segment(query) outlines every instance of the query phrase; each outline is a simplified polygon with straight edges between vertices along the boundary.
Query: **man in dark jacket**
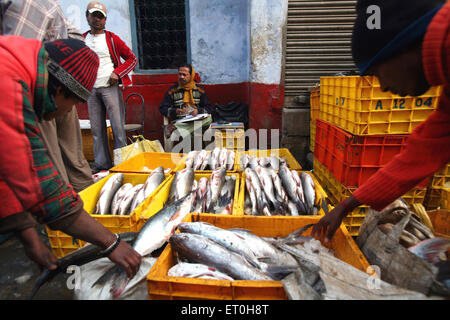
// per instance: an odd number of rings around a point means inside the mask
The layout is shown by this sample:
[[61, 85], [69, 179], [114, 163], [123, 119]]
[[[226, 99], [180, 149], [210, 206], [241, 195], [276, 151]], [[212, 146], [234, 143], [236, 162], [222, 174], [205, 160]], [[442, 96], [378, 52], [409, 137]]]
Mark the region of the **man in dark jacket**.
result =
[[[212, 121], [212, 118], [210, 114], [212, 107], [204, 89], [199, 86], [195, 83], [195, 71], [191, 64], [185, 64], [178, 67], [178, 83], [169, 88], [164, 97], [159, 108], [160, 112], [163, 116], [167, 117], [170, 122], [165, 128], [164, 132], [165, 136], [169, 141], [170, 146], [166, 149], [172, 149], [173, 143], [180, 136], [184, 140], [192, 135], [196, 131], [202, 128], [208, 128]], [[204, 114], [204, 118], [197, 121], [184, 122], [184, 119], [188, 120], [189, 116], [198, 116]], [[191, 146], [191, 141], [186, 141], [187, 146]]]

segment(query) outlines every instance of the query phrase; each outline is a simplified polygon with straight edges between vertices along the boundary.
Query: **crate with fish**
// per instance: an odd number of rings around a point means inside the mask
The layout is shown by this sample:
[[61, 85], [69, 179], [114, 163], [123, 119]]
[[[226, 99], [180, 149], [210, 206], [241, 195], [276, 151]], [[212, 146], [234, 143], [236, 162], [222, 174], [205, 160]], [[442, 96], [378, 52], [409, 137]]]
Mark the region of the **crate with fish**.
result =
[[236, 151], [223, 148], [215, 148], [212, 150], [195, 150], [191, 151], [185, 156], [180, 164], [176, 167], [175, 171], [180, 171], [186, 168], [192, 168], [195, 172], [202, 173], [210, 173], [214, 170], [222, 168], [225, 168], [227, 172], [236, 172]]
[[134, 173], [151, 173], [155, 169], [159, 167], [163, 167], [166, 174], [176, 170], [176, 166], [179, 166], [186, 154], [178, 153], [172, 153], [150, 152], [143, 152], [125, 161], [114, 167], [109, 170], [111, 172]]
[[327, 195], [318, 181], [311, 172], [289, 169], [286, 164], [282, 164], [277, 172], [275, 169], [263, 167], [258, 165], [254, 169], [247, 167], [243, 173], [242, 172], [239, 199], [239, 204], [243, 215], [263, 216], [282, 215], [290, 216], [311, 215], [323, 215], [328, 212]]
[[[314, 168], [313, 171], [328, 196], [331, 203], [335, 206], [345, 199], [351, 196], [351, 195], [357, 188], [349, 188], [340, 183], [334, 176], [315, 156], [313, 164]], [[363, 205], [357, 208], [356, 208], [344, 218], [343, 222], [352, 236], [357, 236], [361, 225], [369, 209], [367, 205]], [[414, 188], [402, 196], [408, 204], [421, 203], [425, 200], [426, 188]]]
[[319, 118], [332, 123], [353, 134], [358, 135], [410, 134], [415, 127], [428, 117], [431, 112], [436, 109], [442, 87], [434, 87], [419, 97], [403, 97], [382, 91], [377, 77], [367, 76], [369, 77], [350, 76], [346, 77], [321, 77], [321, 93], [320, 101], [321, 105]]
[[[353, 135], [327, 122], [320, 120], [316, 120], [316, 132], [317, 138], [315, 142], [315, 156], [337, 179], [340, 182], [347, 187], [358, 187], [368, 180], [371, 176], [388, 163], [399, 153], [404, 150], [408, 136], [406, 135], [385, 135], [363, 136]], [[426, 188], [429, 179], [427, 178], [417, 185], [418, 188]]]
[[[104, 226], [114, 233], [137, 231], [139, 217], [144, 209], [158, 193], [161, 188], [173, 177], [169, 174], [164, 174], [163, 167], [154, 169], [151, 174], [117, 173], [113, 173], [82, 191], [79, 194], [84, 203], [84, 210]], [[83, 246], [85, 242], [76, 239], [60, 231], [55, 231], [46, 227], [50, 245], [53, 251], [57, 257], [61, 257]]]
[[247, 167], [254, 168], [258, 165], [271, 168], [278, 170], [281, 163], [286, 163], [289, 168], [295, 170], [301, 170], [302, 168], [299, 163], [288, 149], [282, 148], [283, 149], [253, 150], [243, 151], [237, 152], [236, 157], [236, 165], [238, 171], [244, 171]]
[[309, 286], [314, 293], [309, 298], [319, 298], [325, 288], [318, 273], [321, 269], [320, 256], [329, 253], [339, 261], [350, 265], [358, 272], [365, 272], [369, 265], [344, 227], [340, 227], [327, 248], [321, 246], [319, 242], [310, 237], [310, 225], [318, 222], [321, 217], [305, 216], [294, 220], [287, 217], [222, 216], [207, 214], [190, 214], [178, 227], [178, 231], [171, 236], [168, 244], [150, 271], [147, 277], [147, 285], [150, 299], [171, 299], [262, 300], [284, 300], [288, 298], [284, 285], [280, 280], [289, 273], [303, 271], [305, 276], [303, 285]]
[[220, 168], [209, 173], [196, 173], [191, 169], [184, 169], [175, 173], [172, 180], [162, 187], [158, 194], [149, 205], [145, 207], [140, 216], [138, 229], [153, 215], [163, 208], [188, 195], [190, 192], [195, 191], [195, 195], [192, 208], [190, 208], [190, 212], [219, 214], [228, 215], [240, 215], [240, 210], [238, 203], [240, 177], [238, 173], [227, 173], [224, 168]]

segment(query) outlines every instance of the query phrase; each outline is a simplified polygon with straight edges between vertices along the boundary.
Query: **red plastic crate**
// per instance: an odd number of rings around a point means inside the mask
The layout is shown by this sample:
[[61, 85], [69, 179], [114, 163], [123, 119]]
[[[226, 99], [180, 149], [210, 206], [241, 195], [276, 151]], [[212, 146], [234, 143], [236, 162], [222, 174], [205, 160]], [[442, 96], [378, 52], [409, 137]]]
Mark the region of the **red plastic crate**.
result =
[[[359, 136], [353, 135], [331, 124], [321, 120], [316, 120], [316, 129], [315, 156], [345, 187], [354, 188], [358, 187], [368, 180], [371, 176], [388, 163], [399, 153], [405, 148], [408, 135], [385, 135]], [[416, 187], [422, 188], [426, 187], [429, 179], [427, 178]]]

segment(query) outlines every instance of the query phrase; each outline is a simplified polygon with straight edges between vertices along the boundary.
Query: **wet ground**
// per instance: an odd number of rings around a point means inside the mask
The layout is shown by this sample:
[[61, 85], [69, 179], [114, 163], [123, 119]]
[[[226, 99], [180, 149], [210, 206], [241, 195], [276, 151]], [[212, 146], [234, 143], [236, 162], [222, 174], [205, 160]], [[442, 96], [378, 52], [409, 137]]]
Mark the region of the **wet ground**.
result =
[[[14, 236], [0, 244], [0, 300], [26, 300], [31, 292], [36, 280], [40, 273], [39, 267], [25, 255], [21, 242]], [[72, 291], [67, 288], [66, 283], [69, 274], [60, 274], [49, 283], [43, 285], [34, 298], [36, 300], [72, 300]], [[48, 240], [43, 226], [39, 225], [37, 227], [41, 240], [49, 247]]]

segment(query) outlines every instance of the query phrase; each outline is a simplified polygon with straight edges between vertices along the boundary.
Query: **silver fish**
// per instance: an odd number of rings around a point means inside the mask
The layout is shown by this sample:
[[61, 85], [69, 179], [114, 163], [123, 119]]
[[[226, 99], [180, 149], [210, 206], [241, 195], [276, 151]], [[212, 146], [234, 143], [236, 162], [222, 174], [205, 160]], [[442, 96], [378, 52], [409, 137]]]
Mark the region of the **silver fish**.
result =
[[280, 162], [280, 158], [278, 156], [272, 155], [270, 157], [270, 164], [271, 168], [275, 170], [279, 170]]
[[194, 166], [194, 170], [199, 170], [201, 167], [203, 163], [203, 162], [207, 156], [208, 155], [206, 150], [201, 150], [197, 155], [195, 159]]
[[435, 238], [424, 240], [413, 246], [408, 248], [408, 250], [426, 261], [433, 264], [436, 264], [447, 259], [445, 255], [446, 251], [450, 248], [450, 240], [443, 238], [439, 237], [435, 237]]
[[291, 200], [292, 201], [297, 205], [299, 210], [298, 210], [300, 214], [305, 213], [306, 213], [306, 209], [304, 204], [299, 197], [297, 191], [297, 185], [289, 169], [286, 164], [282, 164], [280, 167], [278, 174], [279, 174], [282, 184], [286, 192]]
[[235, 158], [235, 152], [230, 150], [229, 152], [228, 150], [227, 162], [226, 169], [229, 171], [233, 170], [234, 166]]
[[304, 194], [302, 182], [300, 176], [297, 171], [293, 170], [291, 170], [291, 173], [297, 185], [297, 193], [300, 199], [303, 203], [305, 203], [305, 199]]
[[219, 164], [220, 164], [219, 158], [221, 150], [220, 148], [216, 148], [212, 151], [209, 164], [211, 170], [215, 170], [219, 168]]
[[313, 208], [315, 203], [315, 184], [312, 178], [309, 174], [310, 173], [302, 172], [300, 176], [301, 178], [304, 193], [305, 197], [305, 203], [308, 214], [314, 214]]
[[169, 241], [173, 249], [180, 255], [195, 263], [201, 263], [212, 267], [232, 277], [233, 279], [240, 280], [270, 281], [274, 279], [256, 268], [251, 266], [245, 259], [236, 253], [232, 252], [216, 242], [209, 239], [201, 235], [185, 233], [174, 233]]
[[224, 280], [233, 281], [234, 279], [227, 275], [209, 266], [202, 264], [181, 262], [171, 267], [168, 271], [168, 276], [177, 277], [183, 277], [205, 279], [209, 279]]
[[202, 162], [201, 167], [200, 165], [200, 170], [206, 170], [206, 169], [208, 166], [209, 165], [212, 153], [213, 152], [207, 152], [206, 156], [205, 157]]
[[194, 150], [189, 152], [186, 158], [185, 165], [186, 168], [193, 168], [194, 166], [194, 162], [196, 157], [198, 153], [199, 152]]
[[266, 215], [271, 215], [269, 205], [266, 198], [265, 194], [263, 190], [263, 187], [258, 176], [254, 170], [250, 168], [246, 168], [245, 171], [246, 176], [251, 183], [252, 185], [253, 190], [255, 191], [258, 211], [262, 212]]
[[221, 190], [225, 181], [226, 172], [226, 168], [220, 168], [213, 171], [210, 179], [211, 193], [211, 198], [208, 209], [209, 212], [213, 212], [214, 208], [214, 207], [217, 203], [220, 193]]
[[164, 180], [165, 180], [164, 169], [163, 167], [159, 167], [155, 169], [154, 169], [147, 179], [144, 185], [144, 198], [145, 198], [149, 197]]
[[246, 189], [250, 198], [251, 202], [251, 214], [255, 216], [258, 215], [257, 202], [256, 195], [252, 185], [251, 181], [247, 176], [246, 181]]
[[254, 254], [250, 247], [250, 243], [244, 240], [244, 238], [233, 232], [225, 229], [220, 228], [208, 223], [204, 222], [188, 222], [186, 223], [181, 223], [178, 227], [181, 232], [186, 233], [197, 234], [208, 238], [220, 244], [229, 250], [233, 252], [237, 253], [245, 258], [249, 262], [254, 266], [259, 267], [259, 262], [257, 258]]
[[182, 198], [191, 192], [194, 179], [194, 173], [193, 169], [186, 168], [179, 172], [179, 173], [176, 180], [173, 180], [173, 182], [176, 186], [176, 199], [178, 199]]
[[122, 185], [124, 177], [124, 173], [114, 173], [106, 182], [100, 191], [99, 196], [96, 207], [95, 214], [102, 215], [109, 214], [110, 212], [111, 203], [112, 199], [117, 191]]
[[250, 158], [248, 154], [243, 154], [240, 159], [240, 169], [243, 170], [244, 170], [249, 166]]
[[114, 196], [114, 197], [111, 203], [111, 207], [110, 211], [111, 215], [117, 215], [119, 214], [119, 210], [120, 202], [122, 201], [126, 194], [133, 186], [131, 183], [126, 183], [120, 187]]
[[145, 199], [145, 194], [144, 185], [142, 185], [142, 186], [136, 194], [130, 206], [129, 213], [130, 215]]
[[267, 170], [272, 170], [261, 166], [256, 167], [256, 173], [257, 173], [264, 191], [268, 199], [272, 205], [274, 209], [278, 214], [282, 212], [282, 208], [281, 204], [277, 199], [275, 195], [275, 189], [271, 175], [271, 173]]
[[[195, 192], [193, 192], [167, 206], [149, 218], [139, 232], [133, 245], [134, 250], [143, 257], [162, 247], [171, 237], [175, 230], [185, 217], [191, 210], [195, 197]], [[116, 264], [97, 280], [92, 286], [101, 285], [111, 281], [113, 283], [111, 289], [114, 298], [120, 296], [128, 283], [129, 280], [124, 269]]]
[[214, 213], [221, 214], [231, 215], [233, 206], [236, 178], [235, 176], [226, 176], [225, 178], [225, 182], [220, 193], [220, 196], [216, 205], [214, 209]]
[[128, 214], [133, 201], [137, 194], [143, 186], [143, 184], [139, 184], [129, 189], [129, 190], [125, 195], [122, 201], [120, 202], [119, 206], [118, 215], [124, 215]]

